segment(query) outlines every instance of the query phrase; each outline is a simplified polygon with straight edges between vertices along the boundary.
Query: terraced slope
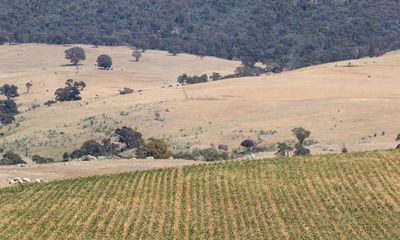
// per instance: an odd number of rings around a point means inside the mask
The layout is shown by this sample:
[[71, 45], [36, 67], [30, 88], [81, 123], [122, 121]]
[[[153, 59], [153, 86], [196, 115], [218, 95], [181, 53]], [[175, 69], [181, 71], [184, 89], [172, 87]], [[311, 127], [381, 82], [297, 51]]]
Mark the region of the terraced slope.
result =
[[400, 239], [400, 151], [381, 151], [341, 155], [314, 156], [307, 158], [283, 159], [220, 163], [172, 169], [146, 171], [103, 177], [94, 177], [48, 183], [0, 190], [0, 239], [6, 239], [196, 239], [275, 239], [279, 238], [294, 239], [306, 238], [337, 239]]

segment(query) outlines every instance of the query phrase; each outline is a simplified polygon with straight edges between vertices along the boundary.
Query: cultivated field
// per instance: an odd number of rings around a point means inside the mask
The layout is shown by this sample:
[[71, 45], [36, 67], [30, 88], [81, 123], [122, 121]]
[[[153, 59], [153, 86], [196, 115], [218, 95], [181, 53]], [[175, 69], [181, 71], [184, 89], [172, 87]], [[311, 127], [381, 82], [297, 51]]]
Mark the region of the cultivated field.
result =
[[0, 239], [7, 239], [270, 239], [400, 239], [400, 151], [379, 151], [341, 155], [325, 155], [302, 158], [229, 162], [172, 169], [152, 170], [101, 177], [93, 177], [22, 186], [0, 190]]
[[[71, 46], [59, 46], [34, 44], [0, 46], [0, 82], [16, 84], [23, 93], [26, 81], [34, 81], [30, 94], [22, 94], [17, 100], [22, 112], [17, 119], [17, 124], [0, 130], [4, 135], [0, 141], [5, 148], [22, 153], [26, 147], [34, 154], [61, 159], [63, 152], [75, 150], [83, 141], [93, 138], [111, 137], [114, 128], [123, 126], [136, 127], [147, 137], [165, 138], [173, 146], [178, 148], [191, 147], [206, 147], [210, 145], [226, 144], [233, 148], [246, 138], [259, 139], [264, 146], [291, 139], [290, 129], [301, 126], [312, 131], [312, 137], [319, 142], [311, 148], [314, 153], [340, 151], [340, 146], [345, 143], [350, 151], [395, 148], [394, 138], [399, 133], [400, 105], [400, 53], [393, 53], [380, 57], [325, 64], [275, 75], [236, 79], [185, 86], [189, 99], [185, 98], [181, 87], [176, 86], [176, 78], [184, 72], [190, 75], [217, 72], [224, 74], [233, 73], [239, 62], [208, 57], [202, 58], [185, 54], [174, 57], [160, 51], [147, 51], [139, 62], [134, 62], [129, 47], [101, 47], [81, 46], [87, 51], [87, 59], [78, 70], [70, 66], [64, 58], [64, 51]], [[86, 81], [88, 88], [82, 93], [83, 101], [57, 104], [49, 108], [42, 105], [48, 100], [54, 98], [54, 91], [70, 78]], [[113, 57], [113, 71], [101, 71], [94, 66], [97, 56], [104, 53]], [[122, 96], [118, 95], [118, 90], [129, 87], [143, 92]], [[274, 129], [278, 133], [274, 135], [262, 134]], [[162, 121], [154, 119], [157, 112], [161, 117]]]

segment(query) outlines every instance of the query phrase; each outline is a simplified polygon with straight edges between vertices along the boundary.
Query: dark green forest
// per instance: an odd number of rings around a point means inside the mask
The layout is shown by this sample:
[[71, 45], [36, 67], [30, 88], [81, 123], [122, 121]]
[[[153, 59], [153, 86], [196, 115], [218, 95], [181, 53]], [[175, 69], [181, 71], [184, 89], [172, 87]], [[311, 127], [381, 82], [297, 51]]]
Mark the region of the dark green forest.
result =
[[83, 43], [98, 45], [127, 45], [145, 49], [161, 49], [173, 52], [185, 52], [205, 56], [215, 56], [231, 59], [250, 59], [291, 69], [320, 63], [366, 56], [377, 56], [391, 50], [400, 48], [400, 0], [394, 0], [68, 0], [1, 0], [0, 5], [0, 42], [26, 43], [31, 42], [56, 44]]

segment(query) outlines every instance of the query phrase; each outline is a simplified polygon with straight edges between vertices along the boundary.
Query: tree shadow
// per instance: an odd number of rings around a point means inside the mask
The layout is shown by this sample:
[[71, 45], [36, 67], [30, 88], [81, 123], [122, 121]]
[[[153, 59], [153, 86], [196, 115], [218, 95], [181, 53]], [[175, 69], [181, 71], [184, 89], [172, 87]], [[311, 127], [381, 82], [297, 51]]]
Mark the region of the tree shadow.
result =
[[73, 65], [75, 64], [64, 64], [59, 66], [64, 67], [77, 67], [75, 66], [79, 67], [84, 65], [83, 64]]

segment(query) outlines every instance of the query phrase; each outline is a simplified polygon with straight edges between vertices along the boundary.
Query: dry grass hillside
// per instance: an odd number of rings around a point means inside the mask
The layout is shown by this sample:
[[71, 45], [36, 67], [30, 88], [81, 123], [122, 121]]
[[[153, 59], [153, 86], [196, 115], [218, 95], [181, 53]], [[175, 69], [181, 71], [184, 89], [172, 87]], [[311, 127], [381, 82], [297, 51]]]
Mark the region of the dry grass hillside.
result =
[[[230, 74], [241, 63], [209, 57], [202, 58], [183, 54], [174, 57], [160, 51], [147, 51], [140, 62], [134, 62], [129, 47], [101, 47], [81, 46], [87, 51], [87, 59], [78, 70], [70, 66], [65, 66], [64, 51], [71, 46], [54, 46], [34, 44], [0, 46], [0, 82], [16, 84], [23, 93], [26, 82], [33, 81], [33, 88], [29, 94], [22, 94], [17, 100], [22, 112], [14, 125], [3, 127], [0, 131], [5, 134], [0, 141], [7, 148], [22, 152], [26, 145], [33, 153], [60, 158], [63, 152], [73, 150], [85, 140], [112, 134], [115, 127], [124, 126], [136, 127], [147, 137], [161, 137], [167, 139], [172, 145], [180, 148], [186, 145], [193, 147], [223, 144], [235, 147], [245, 138], [260, 139], [263, 146], [292, 138], [290, 131], [293, 127], [301, 126], [311, 130], [313, 139], [319, 142], [312, 147], [313, 152], [339, 151], [342, 144], [346, 144], [350, 150], [360, 150], [393, 148], [395, 135], [400, 131], [400, 53], [393, 53], [380, 57], [325, 64], [275, 75], [227, 80], [184, 87], [190, 99], [186, 99], [181, 87], [176, 86], [176, 77], [184, 72], [190, 75], [216, 72]], [[87, 87], [82, 94], [83, 101], [57, 104], [49, 108], [42, 103], [54, 98], [54, 91], [70, 79], [86, 81]], [[114, 64], [112, 72], [99, 70], [94, 66], [97, 56], [104, 53], [112, 56]], [[127, 87], [137, 90], [133, 95], [118, 96], [118, 90]], [[261, 134], [269, 130], [277, 130], [275, 135]], [[155, 120], [155, 113], [160, 113], [162, 121]]]

